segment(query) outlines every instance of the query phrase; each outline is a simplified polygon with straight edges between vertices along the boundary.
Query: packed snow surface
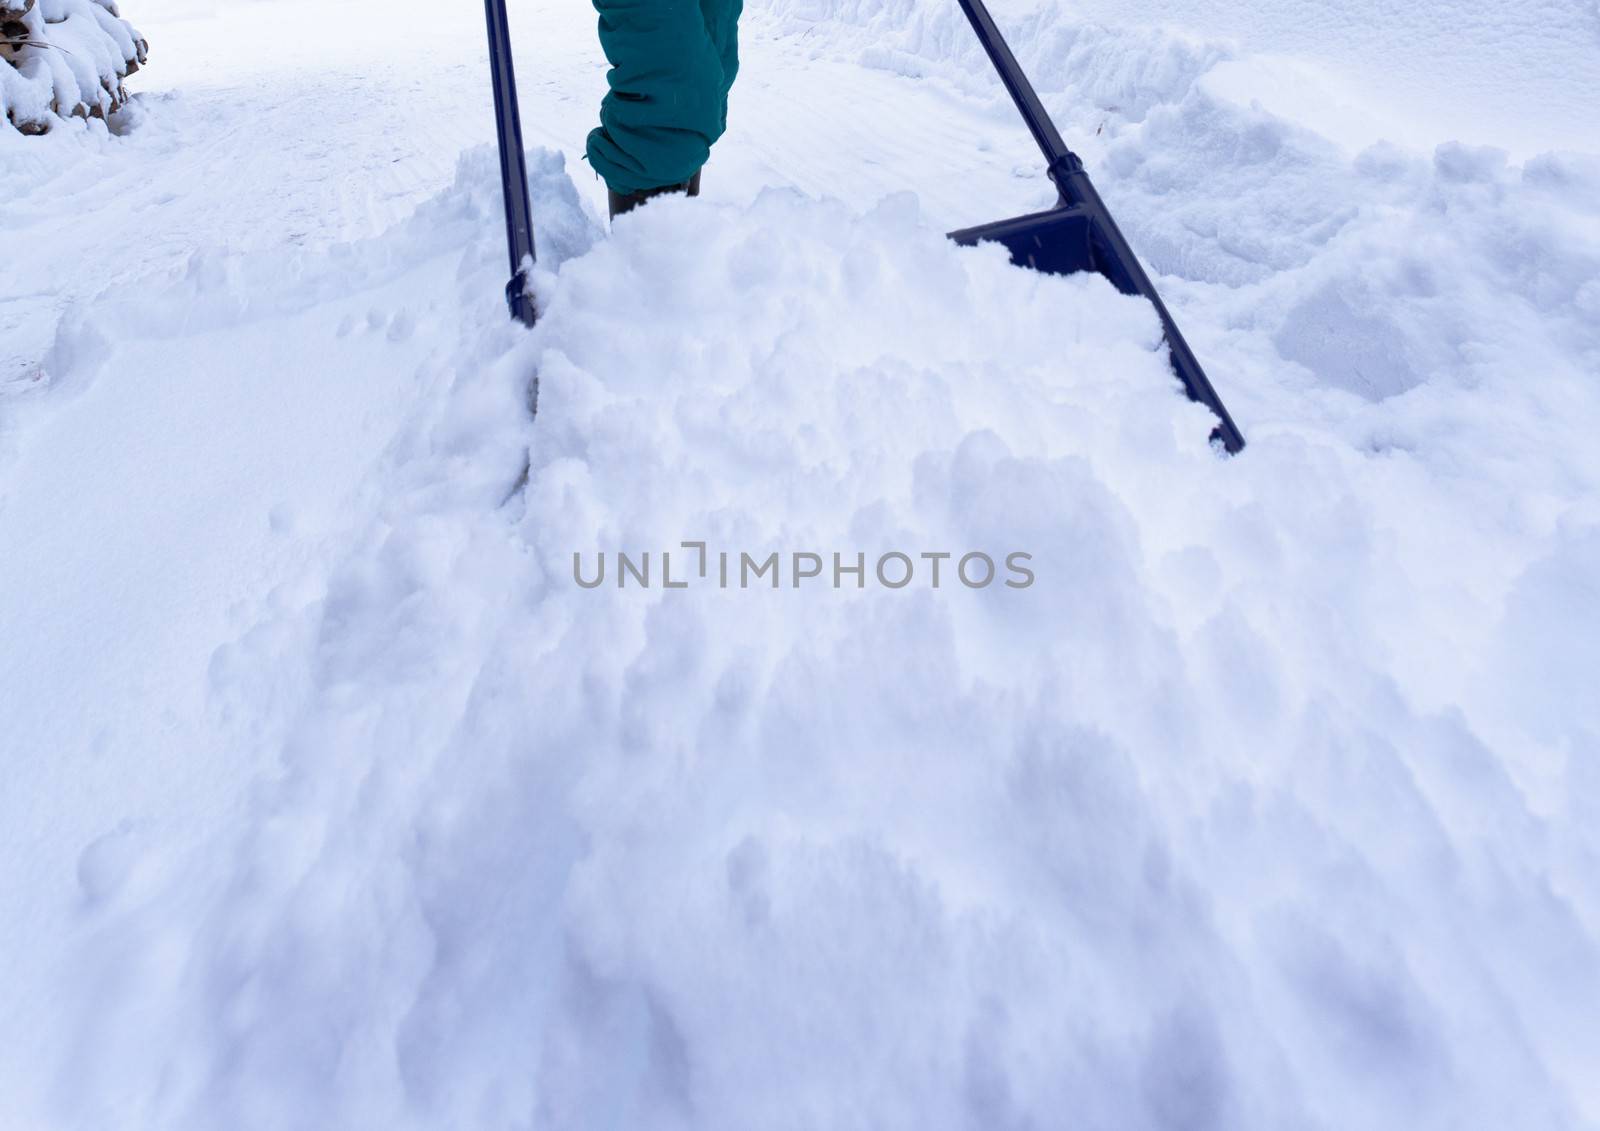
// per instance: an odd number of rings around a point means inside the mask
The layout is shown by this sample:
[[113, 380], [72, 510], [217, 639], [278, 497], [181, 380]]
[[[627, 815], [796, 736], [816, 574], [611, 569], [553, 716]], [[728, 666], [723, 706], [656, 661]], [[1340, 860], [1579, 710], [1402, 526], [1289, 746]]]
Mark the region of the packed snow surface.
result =
[[[1239, 0], [1195, 8], [996, 5], [1008, 29], [1252, 443], [1232, 460], [1208, 446], [1209, 416], [1179, 395], [1152, 310], [1095, 277], [1043, 278], [939, 233], [1048, 202], [1047, 182], [951, 5], [771, 0], [749, 14], [746, 74], [702, 201], [663, 200], [604, 230], [599, 188], [573, 164], [604, 78], [583, 6], [514, 2], [540, 244], [538, 328], [507, 324], [497, 168], [477, 27], [443, 28], [424, 43], [370, 0], [353, 0], [280, 65], [238, 46], [325, 6], [145, 1], [173, 77], [116, 124], [0, 138], [0, 201], [17, 255], [0, 313], [0, 1110], [23, 1129], [582, 1128], [1595, 1128], [1600, 1117], [1600, 311], [1600, 137], [1552, 111], [1554, 142], [1511, 153], [1454, 126], [1458, 106], [1413, 104], [1398, 129], [1304, 90], [1362, 86], [1362, 18], [1332, 4], [1304, 34]], [[1495, 15], [1524, 87], [1562, 106], [1564, 30], [1586, 10], [1555, 3]], [[1467, 67], [1487, 31], [1469, 7], [1426, 4], [1407, 17], [1433, 37], [1392, 89], [1448, 89], [1451, 34]], [[108, 203], [68, 220], [59, 194], [98, 186]], [[1461, 106], [1498, 81], [1487, 63], [1461, 83]], [[143, 237], [113, 263], [95, 257], [130, 228]]]

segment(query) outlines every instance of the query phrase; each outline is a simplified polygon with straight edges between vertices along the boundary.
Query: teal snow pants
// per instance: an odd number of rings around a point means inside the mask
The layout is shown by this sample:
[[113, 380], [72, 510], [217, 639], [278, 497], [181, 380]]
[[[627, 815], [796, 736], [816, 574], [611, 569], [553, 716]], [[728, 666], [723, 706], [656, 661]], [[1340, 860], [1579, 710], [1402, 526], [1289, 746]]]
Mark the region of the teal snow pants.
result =
[[611, 65], [608, 93], [601, 107], [601, 125], [589, 135], [587, 158], [611, 190], [624, 194], [685, 182], [706, 163], [712, 145], [725, 131], [728, 95], [738, 71], [737, 27], [743, 0], [593, 0], [598, 13], [600, 42]]

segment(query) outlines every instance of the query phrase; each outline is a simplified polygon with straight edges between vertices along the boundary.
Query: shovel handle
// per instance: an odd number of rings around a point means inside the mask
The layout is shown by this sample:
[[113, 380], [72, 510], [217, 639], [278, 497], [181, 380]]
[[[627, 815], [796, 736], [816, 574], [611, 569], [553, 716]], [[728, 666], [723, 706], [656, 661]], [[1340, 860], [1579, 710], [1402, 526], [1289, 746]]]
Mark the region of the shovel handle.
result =
[[535, 323], [537, 313], [527, 292], [528, 272], [536, 257], [523, 139], [505, 0], [485, 0], [489, 49], [506, 220], [508, 252], [512, 276], [505, 292], [512, 317], [530, 327]]
[[1052, 178], [1056, 180], [1058, 168], [1063, 172], [1083, 167], [1081, 161], [1066, 145], [1028, 77], [1019, 64], [983, 0], [958, 0], [1005, 87], [1046, 159]]

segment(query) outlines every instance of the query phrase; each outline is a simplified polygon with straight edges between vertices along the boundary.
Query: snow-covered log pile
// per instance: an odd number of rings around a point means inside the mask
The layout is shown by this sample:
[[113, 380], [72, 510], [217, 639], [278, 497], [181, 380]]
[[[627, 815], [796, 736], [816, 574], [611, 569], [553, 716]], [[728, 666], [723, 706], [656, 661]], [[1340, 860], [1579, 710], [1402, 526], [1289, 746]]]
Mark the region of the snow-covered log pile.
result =
[[0, 107], [8, 124], [25, 133], [44, 133], [60, 117], [103, 118], [121, 106], [128, 98], [122, 79], [137, 71], [147, 57], [147, 43], [119, 13], [115, 0], [0, 0]]

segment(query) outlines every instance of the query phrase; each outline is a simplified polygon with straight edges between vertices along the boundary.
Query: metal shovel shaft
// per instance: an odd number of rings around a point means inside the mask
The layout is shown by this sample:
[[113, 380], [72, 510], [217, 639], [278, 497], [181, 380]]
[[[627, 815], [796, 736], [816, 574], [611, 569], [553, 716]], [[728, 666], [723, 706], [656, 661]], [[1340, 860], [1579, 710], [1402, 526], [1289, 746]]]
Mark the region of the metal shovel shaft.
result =
[[493, 86], [511, 277], [506, 290], [507, 301], [513, 318], [530, 327], [535, 323], [537, 315], [532, 299], [527, 292], [528, 272], [536, 257], [524, 148], [505, 0], [485, 0], [491, 73]]

